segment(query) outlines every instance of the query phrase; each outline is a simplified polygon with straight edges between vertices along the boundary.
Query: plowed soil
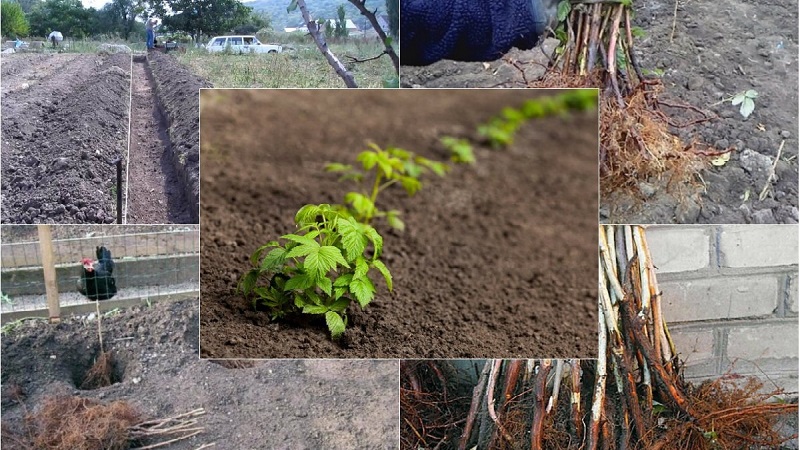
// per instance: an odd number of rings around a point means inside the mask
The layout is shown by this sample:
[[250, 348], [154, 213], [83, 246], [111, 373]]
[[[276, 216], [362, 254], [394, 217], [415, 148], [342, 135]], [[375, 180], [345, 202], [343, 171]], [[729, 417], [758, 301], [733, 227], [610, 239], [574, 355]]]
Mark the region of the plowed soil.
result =
[[394, 189], [385, 191], [384, 209], [399, 208], [407, 225], [404, 233], [378, 227], [384, 236], [385, 260], [394, 277], [394, 292], [379, 287], [375, 300], [363, 311], [352, 305], [348, 311], [349, 327], [341, 342], [332, 342], [324, 323], [302, 319], [272, 322], [265, 313], [254, 311], [249, 301], [234, 293], [238, 278], [249, 268], [248, 256], [261, 245], [293, 230], [294, 213], [305, 203], [339, 203], [352, 186], [323, 171], [326, 162], [353, 162], [368, 138], [382, 145], [394, 145], [440, 160], [448, 157], [437, 141], [443, 135], [474, 138], [475, 128], [507, 106], [518, 106], [525, 99], [548, 94], [531, 90], [477, 90], [323, 91], [301, 90], [236, 91], [214, 90], [201, 93], [202, 201], [201, 216], [201, 357], [427, 357], [594, 357], [596, 350], [596, 275], [597, 171], [597, 113], [537, 120], [522, 128], [513, 147], [500, 152], [478, 147], [476, 166], [456, 166], [445, 179], [431, 178], [413, 199]]
[[131, 55], [119, 54], [108, 56], [86, 55], [39, 55], [22, 54], [4, 56], [2, 60], [2, 223], [54, 223], [112, 223], [116, 216], [115, 194], [117, 181], [114, 161], [126, 157], [128, 136], [129, 96]]
[[26, 413], [35, 411], [47, 396], [75, 395], [107, 402], [124, 399], [148, 419], [165, 418], [203, 407], [207, 411], [196, 423], [205, 430], [195, 437], [163, 447], [170, 450], [197, 449], [203, 444], [215, 442], [218, 449], [336, 449], [349, 448], [398, 449], [398, 363], [394, 361], [301, 361], [227, 362], [223, 364], [198, 360], [198, 344], [197, 300], [133, 308], [103, 318], [104, 343], [115, 359], [114, 372], [116, 383], [94, 390], [80, 390], [83, 377], [99, 352], [96, 321], [75, 315], [57, 326], [32, 321], [2, 336], [2, 386], [3, 448], [15, 449], [7, 430], [20, 430], [20, 422]]

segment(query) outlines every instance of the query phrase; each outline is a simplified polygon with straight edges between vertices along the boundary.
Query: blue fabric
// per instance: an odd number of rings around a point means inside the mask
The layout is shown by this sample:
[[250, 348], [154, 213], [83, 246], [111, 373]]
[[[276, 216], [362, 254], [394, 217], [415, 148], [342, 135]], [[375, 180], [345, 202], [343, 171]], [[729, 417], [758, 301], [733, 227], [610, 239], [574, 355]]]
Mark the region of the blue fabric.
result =
[[408, 65], [427, 65], [442, 59], [449, 59], [465, 61], [489, 61], [497, 59], [514, 47], [522, 49], [530, 49], [537, 43], [539, 36], [543, 34], [546, 26], [546, 16], [541, 0], [401, 0], [401, 41], [401, 63]]
[[155, 38], [154, 31], [153, 29], [147, 29], [147, 48], [150, 49], [154, 48], [154, 42]]

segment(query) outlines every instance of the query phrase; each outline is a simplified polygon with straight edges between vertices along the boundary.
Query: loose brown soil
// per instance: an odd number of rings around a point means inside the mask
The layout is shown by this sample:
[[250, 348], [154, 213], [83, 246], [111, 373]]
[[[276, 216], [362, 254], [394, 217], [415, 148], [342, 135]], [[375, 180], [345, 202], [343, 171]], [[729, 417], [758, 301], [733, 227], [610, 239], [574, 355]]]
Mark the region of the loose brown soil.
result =
[[[600, 213], [602, 221], [612, 223], [797, 223], [798, 219], [798, 68], [797, 3], [789, 0], [750, 2], [739, 0], [722, 0], [715, 2], [679, 2], [674, 36], [671, 40], [675, 0], [654, 0], [635, 3], [634, 25], [642, 28], [646, 34], [637, 40], [636, 54], [642, 67], [652, 72], [662, 71], [666, 91], [661, 98], [672, 103], [686, 103], [708, 112], [715, 119], [700, 125], [671, 130], [689, 142], [693, 139], [723, 149], [734, 147], [730, 161], [722, 167], [707, 166], [690, 184], [666, 187], [669, 174], [660, 179], [639, 179], [638, 191], [602, 194]], [[489, 63], [441, 61], [426, 67], [401, 66], [401, 86], [406, 87], [506, 87], [533, 86], [547, 60], [542, 58], [540, 48], [524, 52], [514, 49], [499, 60]], [[722, 100], [749, 89], [759, 92], [754, 113], [747, 120], [740, 117], [738, 107]], [[765, 185], [779, 147], [784, 140], [783, 153], [776, 166], [777, 181], [771, 183], [771, 194], [761, 201], [757, 199]], [[689, 109], [665, 107], [665, 111], [675, 122], [685, 123], [699, 116]], [[549, 53], [554, 42], [547, 40], [544, 45]]]
[[339, 202], [352, 186], [323, 171], [326, 161], [352, 162], [369, 140], [410, 150], [439, 160], [448, 157], [436, 141], [443, 135], [474, 137], [475, 128], [507, 106], [549, 93], [531, 90], [271, 91], [202, 91], [201, 133], [203, 202], [201, 212], [201, 357], [477, 357], [594, 356], [596, 351], [596, 279], [597, 263], [595, 257], [597, 210], [597, 113], [539, 120], [523, 126], [513, 147], [501, 152], [478, 147], [476, 166], [457, 166], [445, 179], [427, 179], [423, 190], [411, 199], [396, 190], [385, 191], [384, 206], [401, 210], [407, 227], [402, 234], [378, 225], [384, 235], [385, 260], [395, 278], [393, 293], [380, 286], [375, 299], [363, 312], [352, 306], [348, 312], [350, 325], [341, 343], [332, 342], [323, 322], [296, 320], [271, 322], [265, 313], [254, 311], [250, 302], [234, 293], [238, 278], [248, 267], [248, 256], [259, 246], [294, 229], [293, 218], [298, 208], [307, 203]]
[[166, 119], [169, 141], [169, 157], [167, 162], [171, 162], [183, 193], [183, 201], [193, 223], [197, 223], [199, 206], [199, 111], [199, 102], [198, 93], [200, 89], [212, 87], [209, 82], [191, 73], [188, 68], [179, 63], [175, 57], [157, 52], [150, 52], [147, 56], [147, 62], [152, 73], [156, 94], [161, 111]]
[[107, 56], [54, 54], [50, 55], [18, 54], [2, 56], [3, 87], [2, 92], [2, 223], [54, 223], [112, 223], [116, 218], [115, 191], [117, 182], [114, 161], [125, 157], [127, 149], [131, 55], [119, 54]]
[[[216, 442], [216, 448], [227, 449], [276, 448], [295, 449], [354, 448], [393, 449], [398, 448], [398, 363], [394, 361], [345, 361], [325, 360], [271, 361], [221, 365], [197, 359], [198, 328], [197, 300], [132, 308], [103, 319], [105, 349], [113, 354], [115, 384], [94, 390], [83, 390], [78, 387], [99, 351], [96, 323], [75, 315], [57, 326], [33, 321], [2, 337], [2, 413], [4, 429], [18, 429], [25, 411], [37, 411], [49, 396], [75, 395], [108, 403], [125, 399], [145, 418], [164, 418], [202, 408], [208, 412], [197, 421], [205, 432], [190, 439], [164, 447], [172, 450], [195, 449], [204, 443]], [[12, 449], [8, 436], [4, 431], [2, 446]]]
[[197, 208], [185, 201], [181, 183], [173, 163], [166, 121], [162, 115], [155, 94], [154, 81], [144, 58], [134, 58], [133, 69], [131, 126], [132, 130], [129, 153], [129, 199], [127, 207], [127, 223], [191, 223], [193, 218], [188, 209]]

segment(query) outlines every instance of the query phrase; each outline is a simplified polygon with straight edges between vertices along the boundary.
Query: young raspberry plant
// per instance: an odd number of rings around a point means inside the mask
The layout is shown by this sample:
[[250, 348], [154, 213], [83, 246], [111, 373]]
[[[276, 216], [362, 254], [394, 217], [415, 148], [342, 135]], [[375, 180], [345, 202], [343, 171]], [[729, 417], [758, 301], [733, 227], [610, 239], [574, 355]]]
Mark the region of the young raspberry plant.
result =
[[473, 151], [472, 146], [468, 140], [464, 139], [459, 139], [449, 136], [444, 136], [439, 141], [450, 151], [451, 159], [454, 163], [459, 163], [472, 164], [476, 162]]
[[273, 320], [295, 313], [324, 315], [329, 330], [333, 339], [338, 339], [345, 330], [347, 323], [346, 309], [354, 299], [363, 309], [371, 302], [375, 294], [376, 288], [369, 275], [373, 269], [383, 276], [389, 290], [392, 291], [392, 278], [388, 269], [380, 259], [383, 248], [383, 238], [372, 226], [359, 222], [341, 205], [304, 205], [296, 214], [295, 221], [298, 228], [296, 232], [284, 235], [277, 241], [271, 241], [257, 249], [251, 257], [252, 269], [241, 278], [237, 290], [252, 300], [254, 308], [259, 306], [266, 307]]
[[326, 171], [342, 173], [340, 180], [353, 180], [363, 188], [361, 192], [348, 192], [345, 197], [345, 202], [351, 215], [359, 222], [368, 225], [376, 218], [385, 218], [390, 227], [401, 230], [405, 227], [404, 222], [399, 218], [400, 212], [396, 210], [382, 211], [375, 206], [379, 194], [392, 185], [399, 183], [411, 197], [422, 188], [421, 178], [423, 174], [430, 172], [443, 177], [450, 168], [446, 163], [431, 160], [402, 149], [394, 147], [381, 148], [372, 142], [368, 143], [370, 149], [362, 152], [357, 157], [360, 167], [339, 163], [330, 163], [326, 165]]
[[492, 119], [487, 123], [478, 127], [478, 134], [488, 141], [492, 148], [504, 148], [513, 144], [514, 137], [519, 128], [528, 120], [567, 113], [571, 110], [587, 110], [597, 108], [598, 102], [598, 89], [576, 89], [560, 95], [542, 97], [528, 100], [519, 108], [506, 107], [502, 110], [501, 115]]

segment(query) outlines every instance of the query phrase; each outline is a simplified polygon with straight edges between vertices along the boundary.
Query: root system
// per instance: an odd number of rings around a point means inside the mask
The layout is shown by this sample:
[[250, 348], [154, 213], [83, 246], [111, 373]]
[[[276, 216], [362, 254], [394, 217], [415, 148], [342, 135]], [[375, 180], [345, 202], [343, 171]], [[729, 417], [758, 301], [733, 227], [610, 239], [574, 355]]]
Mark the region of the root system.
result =
[[[451, 361], [425, 361], [403, 366], [401, 373], [402, 448], [559, 450], [563, 449], [668, 450], [777, 449], [786, 441], [798, 437], [782, 434], [776, 429], [780, 418], [798, 414], [797, 402], [786, 402], [786, 393], [779, 389], [769, 390], [757, 379], [730, 375], [695, 386], [685, 382], [677, 351], [662, 313], [661, 295], [643, 228], [635, 226], [604, 226], [599, 228], [600, 296], [598, 307], [599, 355], [598, 360], [501, 360], [473, 361], [475, 370], [482, 366], [479, 379], [465, 383], [447, 375]], [[472, 389], [470, 407], [453, 408], [454, 393]]]

